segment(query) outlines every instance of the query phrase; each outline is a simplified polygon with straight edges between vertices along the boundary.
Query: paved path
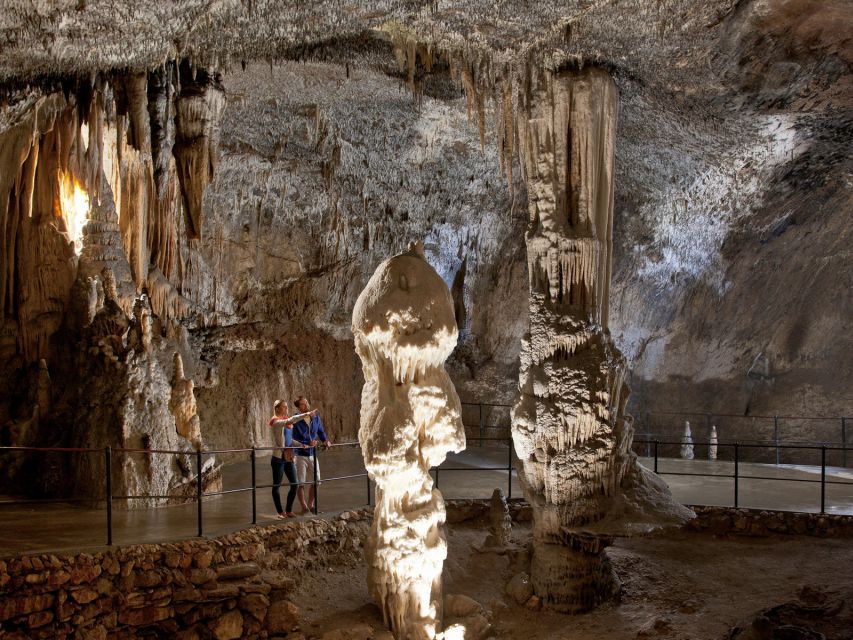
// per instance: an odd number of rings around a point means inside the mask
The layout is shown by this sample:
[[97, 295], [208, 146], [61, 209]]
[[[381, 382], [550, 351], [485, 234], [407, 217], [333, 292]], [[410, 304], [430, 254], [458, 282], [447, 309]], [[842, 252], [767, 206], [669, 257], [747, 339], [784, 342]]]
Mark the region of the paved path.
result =
[[[106, 544], [106, 510], [77, 507], [69, 504], [1, 504], [14, 498], [0, 496], [0, 557], [23, 553], [93, 549]], [[150, 509], [122, 509], [115, 499], [113, 513], [113, 543], [117, 545], [148, 542], [164, 542], [189, 538], [197, 535], [197, 507], [194, 503]], [[495, 487], [501, 487], [506, 495], [508, 487], [506, 471], [484, 471], [483, 467], [507, 466], [507, 450], [506, 446], [476, 447], [449, 458], [441, 468], [438, 485], [446, 498], [489, 498]], [[205, 536], [219, 536], [250, 525], [252, 517], [251, 491], [209, 497], [203, 501], [203, 532]], [[320, 487], [318, 508], [325, 514], [367, 505], [367, 478], [359, 477], [342, 480], [325, 480]], [[339, 447], [320, 454], [321, 477], [326, 478], [364, 473], [360, 450], [354, 447]], [[251, 463], [247, 460], [230, 463], [223, 468], [223, 490], [251, 487]], [[257, 490], [258, 524], [278, 522], [269, 489]], [[257, 458], [257, 484], [268, 484], [272, 482], [269, 458]], [[517, 482], [513, 478], [513, 495], [520, 496]], [[450, 467], [465, 467], [466, 471], [443, 470]], [[288, 489], [282, 486], [281, 492], [283, 501]]]
[[[0, 497], [0, 557], [23, 553], [92, 550], [102, 548], [106, 540], [106, 513], [104, 509], [79, 508], [68, 504], [1, 504], [6, 498]], [[800, 480], [820, 480], [820, 467], [740, 463], [739, 474], [775, 478], [771, 480], [739, 479], [739, 504], [743, 507], [818, 512], [820, 502], [820, 484]], [[508, 450], [503, 446], [492, 444], [484, 447], [473, 446], [461, 454], [449, 458], [439, 471], [439, 487], [446, 498], [488, 498], [496, 486], [509, 491], [506, 470], [482, 470], [488, 467], [506, 467]], [[114, 509], [114, 545], [172, 541], [194, 537], [197, 532], [197, 514], [195, 502], [183, 505], [143, 510]], [[710, 477], [694, 475], [663, 475], [678, 500], [686, 504], [733, 505], [732, 462], [661, 458], [658, 471], [697, 474], [714, 474]], [[223, 535], [251, 524], [251, 491], [207, 498], [203, 503], [203, 531], [205, 536]], [[322, 512], [329, 513], [367, 505], [366, 477], [335, 481], [325, 481], [320, 488], [319, 506]], [[853, 469], [831, 468], [827, 469], [827, 479], [847, 484], [828, 484], [826, 491], [826, 512], [853, 515]], [[364, 473], [360, 452], [357, 448], [338, 448], [321, 454], [322, 477], [326, 478]], [[223, 468], [224, 490], [251, 486], [251, 470], [249, 461], [237, 461]], [[269, 488], [257, 491], [258, 524], [277, 522]], [[267, 484], [272, 481], [268, 458], [257, 460], [258, 484]], [[513, 472], [512, 497], [520, 497], [521, 491]], [[651, 470], [654, 461], [641, 457], [641, 463]], [[452, 471], [451, 467], [461, 467], [466, 470]]]
[[[739, 463], [738, 506], [744, 508], [809, 512], [815, 513], [820, 512], [821, 489], [820, 484], [821, 466], [795, 465], [779, 465], [752, 463]], [[658, 471], [670, 487], [676, 499], [685, 504], [720, 506], [734, 506], [734, 463], [729, 461], [689, 460], [661, 458], [658, 464]], [[827, 467], [825, 505], [827, 513], [853, 515], [853, 468]], [[648, 469], [654, 469], [654, 459], [641, 457], [640, 462]], [[772, 479], [754, 479], [747, 476], [758, 476]]]

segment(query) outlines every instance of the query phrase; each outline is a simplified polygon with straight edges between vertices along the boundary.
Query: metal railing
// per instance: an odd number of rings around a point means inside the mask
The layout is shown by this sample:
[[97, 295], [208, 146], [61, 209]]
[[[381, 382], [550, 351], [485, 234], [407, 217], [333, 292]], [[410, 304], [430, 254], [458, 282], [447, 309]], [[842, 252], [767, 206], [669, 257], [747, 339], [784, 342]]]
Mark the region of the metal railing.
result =
[[[656, 438], [678, 438], [685, 421], [691, 421], [694, 428], [702, 428], [709, 433], [712, 425], [729, 432], [737, 432], [729, 440], [737, 439], [743, 443], [767, 442], [768, 438], [772, 440], [765, 448], [772, 449], [776, 465], [782, 462], [781, 455], [784, 443], [819, 444], [840, 444], [841, 466], [848, 466], [848, 451], [850, 416], [804, 416], [776, 414], [772, 415], [756, 414], [748, 415], [701, 411], [657, 411], [634, 414], [635, 432], [645, 438], [645, 442], [650, 443]], [[798, 440], [783, 437], [785, 429], [796, 429], [799, 436], [805, 429], [814, 432], [823, 430], [823, 437], [815, 437], [809, 440]], [[746, 431], [754, 433], [760, 430], [766, 431], [766, 437], [747, 437]]]
[[[507, 419], [506, 424], [490, 424], [486, 421], [492, 418], [488, 414], [493, 414], [493, 409], [511, 409], [513, 405], [498, 403], [468, 402], [461, 402], [463, 413], [462, 417], [464, 426], [470, 428], [477, 428], [479, 435], [479, 446], [482, 446], [484, 441], [488, 440], [486, 433], [486, 429], [503, 429], [510, 430], [510, 425], [509, 415], [507, 412]], [[466, 408], [476, 408], [477, 412], [477, 419], [476, 424], [466, 420]], [[487, 410], [484, 415], [484, 408]]]
[[[21, 452], [42, 454], [53, 453], [96, 454], [102, 456], [104, 472], [103, 496], [12, 500], [3, 502], [3, 506], [31, 503], [103, 503], [105, 511], [106, 545], [114, 544], [113, 517], [113, 501], [142, 499], [157, 500], [179, 500], [196, 504], [196, 532], [198, 536], [204, 536], [204, 498], [251, 492], [251, 524], [258, 524], [257, 491], [281, 486], [287, 488], [301, 483], [258, 483], [256, 462], [259, 453], [281, 450], [281, 447], [260, 447], [187, 451], [120, 448], [47, 448], [2, 446], [0, 453]], [[732, 450], [733, 473], [705, 473], [694, 471], [664, 470], [660, 468], [660, 460], [679, 460], [661, 456], [661, 449], [666, 446], [682, 446], [682, 440], [635, 439], [634, 445], [647, 447], [651, 455], [654, 472], [659, 475], [690, 476], [713, 478], [730, 478], [733, 483], [733, 507], [739, 507], [741, 499], [741, 480], [758, 480], [820, 484], [820, 513], [826, 513], [827, 485], [853, 485], [853, 481], [848, 482], [827, 478], [827, 456], [829, 452], [846, 451], [848, 447], [827, 445], [781, 444], [770, 442], [729, 442], [693, 441], [694, 445], [709, 446], [716, 445], [719, 451]], [[193, 462], [195, 478], [190, 478], [187, 486], [195, 491], [179, 494], [159, 495], [151, 494], [113, 495], [114, 456], [118, 454], [125, 455], [155, 454], [188, 456]], [[782, 449], [817, 451], [820, 456], [820, 478], [815, 480], [806, 478], [778, 477], [743, 473], [741, 464], [746, 462], [742, 451], [769, 446], [778, 446]], [[251, 485], [212, 491], [204, 491], [204, 456], [227, 453], [248, 453], [251, 464]], [[510, 438], [485, 437], [467, 439], [471, 441], [490, 442], [508, 445], [505, 464], [484, 466], [458, 466], [450, 456], [447, 461], [454, 466], [442, 466], [431, 469], [436, 488], [440, 488], [440, 479], [443, 472], [498, 471], [507, 472], [507, 496], [512, 496], [514, 451]], [[314, 514], [319, 513], [322, 484], [365, 477], [366, 505], [373, 504], [373, 487], [367, 471], [319, 479], [318, 468], [322, 448], [317, 446], [314, 461], [314, 480], [301, 484], [314, 487]], [[356, 441], [331, 445], [331, 448], [349, 448], [360, 446]], [[727, 470], [721, 465], [719, 470]]]
[[[698, 443], [721, 448], [733, 447], [734, 474], [728, 474], [675, 471], [660, 471], [659, 466], [660, 457], [659, 450], [661, 445], [684, 445], [684, 441], [642, 440], [635, 440], [633, 444], [646, 444], [651, 446], [653, 455], [647, 456], [653, 458], [653, 472], [658, 475], [692, 476], [718, 478], [731, 478], [733, 482], [733, 508], [739, 508], [740, 488], [740, 481], [745, 479], [820, 484], [820, 514], [826, 514], [826, 486], [829, 484], [853, 486], [853, 482], [849, 482], [827, 479], [826, 474], [827, 467], [826, 460], [827, 451], [839, 451], [847, 448], [822, 445], [818, 446], [806, 445], [777, 445], [773, 443], [713, 442], [709, 441]], [[765, 447], [769, 445], [778, 446], [783, 449], [814, 450], [820, 451], [820, 480], [814, 480], [803, 478], [793, 478], [747, 475], [741, 474], [739, 468], [741, 461], [741, 449]]]
[[[192, 451], [103, 447], [99, 448], [27, 447], [19, 446], [0, 446], [0, 453], [18, 452], [43, 454], [54, 453], [99, 454], [103, 456], [104, 472], [103, 496], [20, 499], [2, 501], [2, 506], [25, 504], [46, 504], [103, 503], [105, 511], [106, 545], [112, 545], [114, 541], [113, 518], [113, 502], [119, 500], [180, 500], [188, 503], [191, 497], [186, 494], [141, 494], [113, 495], [113, 485], [114, 455], [119, 454], [135, 455], [142, 454], [146, 455], [155, 454], [188, 456], [194, 459], [195, 479], [190, 478], [189, 487], [195, 481], [195, 490], [192, 499], [196, 505], [197, 536], [202, 537], [204, 533], [204, 498], [251, 492], [252, 524], [257, 524], [257, 490], [297, 486], [314, 487], [313, 514], [319, 514], [320, 486], [325, 483], [365, 477], [366, 489], [366, 506], [372, 506], [373, 490], [368, 471], [320, 479], [318, 471], [321, 446], [316, 447], [313, 459], [313, 481], [302, 483], [283, 482], [260, 485], [257, 480], [257, 453], [287, 449], [295, 450], [300, 447], [259, 447], [205, 450], [198, 448]], [[251, 465], [251, 485], [215, 491], [204, 491], [204, 457], [210, 455], [248, 453]], [[508, 491], [511, 496], [513, 451], [510, 440], [506, 438], [487, 438], [487, 440], [507, 442], [509, 452], [506, 466], [492, 467], [435, 467], [430, 470], [434, 475], [436, 488], [439, 487], [440, 471], [506, 471], [508, 475]], [[331, 444], [330, 448], [361, 447], [358, 442]]]
[[511, 438], [472, 438], [480, 441], [479, 446], [482, 447], [483, 441], [490, 441], [506, 443], [508, 452], [506, 466], [492, 467], [433, 467], [435, 482], [435, 487], [439, 489], [439, 475], [440, 471], [448, 472], [455, 471], [507, 471], [507, 498], [510, 498], [512, 494], [512, 475], [513, 467], [514, 447]]

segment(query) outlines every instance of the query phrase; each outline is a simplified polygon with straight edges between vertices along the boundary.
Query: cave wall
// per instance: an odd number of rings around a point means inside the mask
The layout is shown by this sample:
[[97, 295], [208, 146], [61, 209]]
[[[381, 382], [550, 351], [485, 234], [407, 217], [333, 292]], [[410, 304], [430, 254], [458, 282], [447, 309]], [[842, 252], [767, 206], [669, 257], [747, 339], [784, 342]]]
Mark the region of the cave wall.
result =
[[[190, 234], [182, 214], [181, 193], [194, 188], [197, 173], [203, 183], [205, 171], [190, 171], [179, 181], [171, 144], [153, 154], [157, 131], [173, 126], [180, 93], [163, 110], [147, 109], [160, 98], [148, 92], [147, 73], [127, 73], [32, 86], [20, 90], [5, 107], [0, 136], [4, 164], [0, 216], [3, 250], [0, 259], [4, 302], [2, 312], [4, 391], [0, 396], [0, 439], [5, 444], [96, 449], [70, 456], [9, 454], [1, 459], [4, 484], [50, 495], [73, 494], [80, 497], [104, 498], [104, 447], [138, 449], [133, 453], [117, 454], [113, 466], [113, 484], [116, 494], [183, 495], [197, 479], [186, 454], [153, 460], [147, 449], [190, 450], [205, 443], [198, 430], [192, 382], [181, 375], [182, 355], [188, 345], [183, 321], [196, 311], [181, 295], [184, 260]], [[176, 132], [195, 127], [196, 142], [208, 155], [215, 154], [212, 131], [218, 126], [216, 113], [209, 119], [203, 106], [176, 124]], [[216, 77], [198, 76], [191, 83], [196, 103], [216, 105]], [[218, 483], [213, 459], [205, 464], [207, 486]], [[141, 498], [117, 506], [139, 506], [163, 503], [154, 498]], [[170, 87], [178, 82], [178, 65], [167, 65]]]
[[623, 80], [623, 105], [618, 140], [612, 332], [630, 367], [631, 408], [645, 432], [651, 412], [652, 432], [679, 435], [687, 418], [702, 426], [696, 437], [707, 438], [711, 420], [721, 426], [721, 439], [773, 438], [773, 419], [706, 418], [702, 416], [654, 416], [655, 411], [796, 416], [827, 416], [829, 420], [780, 420], [781, 438], [840, 441], [842, 416], [853, 406], [850, 384], [853, 263], [850, 252], [851, 164], [849, 150], [853, 121], [850, 67], [853, 51], [831, 23], [843, 13], [838, 2], [819, 7], [798, 1], [769, 4], [740, 3], [721, 24], [723, 43], [715, 58], [716, 70], [733, 87], [713, 104], [697, 105], [684, 95], [674, 102]]
[[[262, 428], [274, 397], [311, 396], [338, 438], [354, 436], [359, 373], [348, 329], [352, 304], [375, 265], [417, 239], [452, 292], [461, 341], [447, 365], [463, 399], [513, 400], [521, 335], [527, 325], [527, 267], [524, 248], [526, 184], [513, 154], [512, 98], [502, 80], [548, 66], [578, 65], [595, 58], [611, 68], [622, 97], [616, 138], [614, 256], [609, 330], [628, 363], [634, 415], [663, 410], [840, 415], [850, 410], [850, 242], [851, 43], [833, 27], [850, 14], [843, 2], [711, 2], [701, 5], [672, 1], [668, 12], [637, 1], [597, 6], [565, 23], [555, 20], [565, 9], [547, 3], [511, 30], [503, 25], [473, 47], [457, 30], [491, 11], [421, 16], [417, 25], [437, 28], [436, 41], [410, 41], [403, 25], [368, 38], [355, 32], [381, 17], [348, 15], [346, 29], [327, 15], [306, 30], [293, 29], [274, 51], [283, 57], [328, 56], [337, 63], [236, 64], [261, 54], [271, 31], [294, 17], [281, 14], [221, 32], [233, 9], [214, 6], [186, 41], [199, 57], [162, 63], [189, 19], [175, 2], [164, 9], [168, 25], [138, 15], [96, 33], [83, 28], [112, 7], [91, 2], [63, 20], [61, 7], [16, 10], [2, 18], [18, 35], [0, 69], [4, 82], [0, 115], [0, 289], [4, 314], [0, 331], [0, 436], [6, 441], [87, 442], [82, 398], [91, 393], [85, 356], [128, 363], [127, 336], [109, 353], [87, 329], [103, 301], [103, 268], [116, 280], [116, 304], [129, 325], [140, 294], [161, 354], [149, 359], [162, 397], [173, 394], [175, 351], [194, 386], [201, 437], [224, 447], [269, 444]], [[78, 183], [97, 206], [79, 236], [61, 207]], [[52, 419], [69, 427], [58, 430], [35, 418], [43, 358], [52, 382]], [[110, 413], [123, 442], [141, 443], [145, 411]], [[514, 55], [493, 53], [554, 25], [545, 37], [550, 54], [524, 46]], [[463, 53], [453, 75], [436, 55], [440, 45]], [[341, 39], [295, 51], [330, 27]], [[268, 15], [269, 3], [248, 3], [233, 12]], [[633, 14], [644, 18], [614, 34], [610, 26]], [[165, 430], [177, 430], [175, 411], [161, 412]], [[801, 431], [810, 437], [837, 439], [836, 426], [827, 432]], [[387, 40], [398, 37], [399, 71]], [[91, 58], [92, 38], [105, 41]]]
[[204, 432], [214, 434], [219, 446], [270, 445], [265, 426], [274, 399], [308, 395], [337, 439], [353, 439], [358, 426], [361, 368], [355, 357], [349, 325], [353, 304], [376, 265], [414, 240], [424, 241], [426, 257], [453, 291], [462, 334], [456, 360], [456, 381], [473, 395], [494, 399], [494, 379], [510, 398], [525, 313], [521, 294], [526, 284], [522, 237], [523, 215], [512, 213], [513, 196], [502, 177], [494, 146], [480, 148], [477, 130], [467, 119], [461, 90], [448, 99], [424, 96], [417, 102], [397, 80], [375, 72], [336, 65], [289, 63], [275, 66], [253, 65], [224, 77], [228, 101], [223, 117], [220, 165], [205, 198], [204, 227], [197, 254], [216, 285], [207, 303], [216, 306], [220, 331], [196, 331], [201, 354], [199, 371], [213, 370], [215, 382], [198, 392]]

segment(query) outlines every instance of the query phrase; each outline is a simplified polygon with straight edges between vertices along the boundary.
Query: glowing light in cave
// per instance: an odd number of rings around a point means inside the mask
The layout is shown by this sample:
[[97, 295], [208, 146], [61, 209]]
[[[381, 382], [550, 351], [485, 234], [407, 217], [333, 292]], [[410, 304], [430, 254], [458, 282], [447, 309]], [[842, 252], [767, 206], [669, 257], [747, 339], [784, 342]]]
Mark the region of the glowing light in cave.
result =
[[87, 122], [82, 122], [80, 129], [80, 138], [82, 142], [84, 150], [88, 150], [89, 138], [89, 127]]
[[70, 174], [66, 174], [60, 180], [60, 195], [61, 215], [65, 222], [67, 233], [74, 246], [75, 253], [79, 256], [82, 246], [83, 228], [88, 220], [89, 206], [89, 196], [78, 180]]

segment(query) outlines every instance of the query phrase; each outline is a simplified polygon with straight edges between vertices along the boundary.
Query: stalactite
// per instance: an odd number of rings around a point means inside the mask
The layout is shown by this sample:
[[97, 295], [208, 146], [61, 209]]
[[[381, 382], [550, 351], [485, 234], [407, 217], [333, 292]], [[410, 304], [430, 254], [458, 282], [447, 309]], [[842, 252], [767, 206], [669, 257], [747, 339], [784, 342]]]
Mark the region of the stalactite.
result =
[[147, 85], [147, 106], [149, 118], [150, 140], [150, 146], [154, 169], [154, 176], [158, 197], [163, 198], [167, 189], [173, 182], [170, 178], [170, 166], [172, 162], [172, 151], [175, 135], [175, 128], [173, 116], [173, 81], [174, 65], [170, 63], [148, 72]]
[[193, 66], [186, 60], [180, 65], [180, 90], [176, 102], [176, 139], [173, 149], [178, 176], [180, 181], [186, 218], [186, 229], [189, 240], [201, 238], [202, 199], [206, 188], [212, 179], [217, 163], [219, 122], [224, 106], [224, 99], [218, 75]]
[[74, 210], [74, 203], [68, 199], [68, 187], [88, 182], [86, 167], [79, 164], [88, 155], [80, 149], [84, 144], [80, 132], [79, 112], [74, 102], [69, 103], [61, 93], [40, 99], [22, 121], [4, 132], [0, 138], [4, 170], [0, 180], [0, 283], [0, 297], [5, 316], [16, 318], [19, 351], [30, 362], [49, 356], [49, 339], [60, 326], [76, 272], [74, 245], [68, 231], [77, 226], [77, 216], [86, 214]]

